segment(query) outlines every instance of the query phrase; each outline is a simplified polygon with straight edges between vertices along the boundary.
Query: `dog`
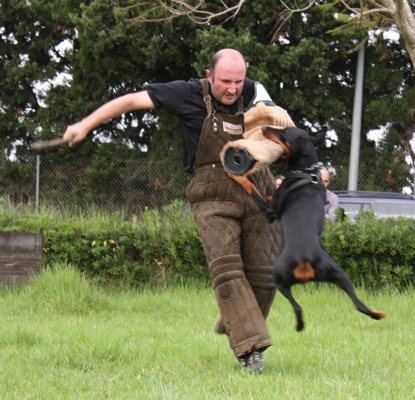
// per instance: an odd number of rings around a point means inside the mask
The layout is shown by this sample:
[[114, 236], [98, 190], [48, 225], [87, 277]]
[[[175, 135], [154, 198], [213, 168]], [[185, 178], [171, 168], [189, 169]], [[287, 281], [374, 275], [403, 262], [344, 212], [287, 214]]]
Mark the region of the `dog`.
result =
[[269, 203], [260, 196], [257, 191], [252, 190], [251, 194], [271, 222], [276, 218], [280, 219], [283, 238], [283, 246], [282, 251], [276, 262], [274, 270], [274, 277], [278, 289], [290, 302], [294, 310], [297, 321], [296, 331], [302, 331], [305, 325], [303, 319], [301, 306], [297, 303], [292, 294], [291, 285], [311, 281], [328, 282], [336, 284], [347, 293], [358, 310], [374, 319], [378, 320], [386, 316], [385, 312], [371, 310], [358, 299], [349, 277], [335, 262], [322, 246], [320, 238], [325, 222], [324, 207], [326, 195], [319, 171], [320, 164], [317, 155], [316, 146], [324, 142], [326, 134], [326, 130], [310, 133], [295, 127], [280, 128], [263, 126], [262, 130], [265, 137], [279, 144], [283, 147], [285, 154], [284, 161], [288, 163], [289, 169], [279, 189], [275, 191]]

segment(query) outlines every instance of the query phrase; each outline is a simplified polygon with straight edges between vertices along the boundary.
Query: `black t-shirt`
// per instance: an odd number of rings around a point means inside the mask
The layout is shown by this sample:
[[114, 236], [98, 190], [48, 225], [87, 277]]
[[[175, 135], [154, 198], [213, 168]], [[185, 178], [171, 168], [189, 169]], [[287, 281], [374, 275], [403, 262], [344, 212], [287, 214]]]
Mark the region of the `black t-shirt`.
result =
[[[206, 106], [203, 100], [203, 91], [199, 79], [192, 79], [188, 81], [174, 81], [166, 83], [155, 83], [146, 85], [144, 89], [147, 91], [156, 108], [164, 108], [167, 112], [180, 118], [184, 145], [183, 163], [185, 171], [191, 173], [194, 169], [194, 165], [203, 124], [207, 114]], [[255, 82], [247, 77], [244, 82], [244, 88], [242, 94], [244, 103], [245, 110], [255, 95]], [[237, 103], [227, 106], [217, 101], [213, 96], [209, 89], [209, 93], [212, 99], [213, 106], [217, 112], [222, 112], [233, 116], [237, 111]]]

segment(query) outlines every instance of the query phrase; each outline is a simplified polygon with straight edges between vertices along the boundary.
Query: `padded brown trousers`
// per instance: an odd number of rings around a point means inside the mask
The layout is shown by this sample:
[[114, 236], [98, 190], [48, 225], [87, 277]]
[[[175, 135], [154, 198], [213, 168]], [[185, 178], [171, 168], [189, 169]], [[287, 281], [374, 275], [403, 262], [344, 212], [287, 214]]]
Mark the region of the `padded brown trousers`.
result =
[[[269, 224], [265, 216], [251, 198], [240, 185], [231, 180], [222, 168], [207, 168], [195, 174], [187, 189], [187, 196], [191, 206], [191, 211], [196, 221], [208, 263], [212, 284], [221, 314], [221, 318], [214, 329], [219, 333], [228, 333], [230, 345], [236, 357], [240, 357], [254, 350], [263, 350], [272, 344], [265, 320], [270, 310], [276, 291], [272, 276], [273, 267], [282, 245], [278, 223]], [[257, 186], [262, 195], [271, 194], [275, 187], [275, 180], [267, 168], [256, 173], [252, 180]]]

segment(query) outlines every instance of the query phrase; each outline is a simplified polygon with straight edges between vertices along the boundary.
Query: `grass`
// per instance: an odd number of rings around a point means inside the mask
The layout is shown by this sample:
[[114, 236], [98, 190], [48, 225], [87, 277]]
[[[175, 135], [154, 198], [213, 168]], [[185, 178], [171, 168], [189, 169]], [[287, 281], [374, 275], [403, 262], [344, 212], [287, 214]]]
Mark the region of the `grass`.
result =
[[335, 287], [310, 285], [295, 288], [295, 295], [303, 307], [307, 325], [305, 332], [295, 333], [294, 314], [288, 302], [278, 293], [268, 323], [275, 344], [264, 353], [265, 368], [260, 376], [241, 371], [228, 346], [226, 337], [214, 334], [213, 327], [219, 312], [211, 288], [178, 287], [157, 291], [118, 291], [96, 287], [71, 268], [57, 265], [55, 269], [47, 269], [30, 285], [0, 291], [0, 399], [284, 399], [336, 399], [343, 400], [362, 399], [407, 399], [415, 397], [415, 324], [413, 316], [414, 290], [401, 293], [392, 290], [373, 294], [359, 290], [359, 296], [370, 306], [387, 311], [388, 317], [382, 321], [375, 321], [357, 312], [348, 298]]

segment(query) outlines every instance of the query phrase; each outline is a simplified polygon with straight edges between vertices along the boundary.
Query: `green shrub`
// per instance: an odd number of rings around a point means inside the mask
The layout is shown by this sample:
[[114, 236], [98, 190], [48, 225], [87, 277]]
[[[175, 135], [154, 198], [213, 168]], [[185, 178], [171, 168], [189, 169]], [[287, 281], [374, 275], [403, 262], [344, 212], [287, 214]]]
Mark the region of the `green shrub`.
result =
[[160, 211], [145, 209], [141, 215], [125, 219], [122, 212], [106, 213], [95, 209], [79, 211], [75, 210], [64, 211], [49, 210], [43, 206], [38, 214], [31, 212], [19, 212], [9, 204], [0, 209], [0, 230], [11, 230], [29, 232], [38, 232], [42, 228], [44, 232], [44, 265], [49, 266], [61, 263], [66, 263], [74, 266], [95, 280], [138, 286], [155, 284], [167, 285], [168, 282], [188, 280], [207, 280], [206, 262], [195, 222], [188, 211], [183, 201], [175, 201]]
[[[130, 286], [166, 285], [172, 282], [209, 281], [204, 253], [195, 223], [184, 201], [175, 201], [161, 210], [144, 209], [140, 215], [126, 218], [122, 212], [110, 213], [94, 209], [84, 210], [51, 210], [44, 206], [38, 213], [15, 206], [4, 200], [0, 205], [0, 230], [13, 230], [27, 232], [38, 232], [42, 228], [44, 232], [44, 265], [68, 264], [73, 266], [94, 280]], [[354, 283], [374, 288], [387, 286], [402, 287], [415, 283], [415, 225], [412, 219], [375, 219], [371, 212], [362, 212], [354, 223], [347, 219], [334, 223], [327, 221], [321, 239], [324, 246], [336, 262], [347, 272]]]
[[415, 225], [413, 220], [407, 218], [391, 219], [375, 219], [372, 211], [359, 213], [355, 223], [346, 218], [344, 221], [335, 223], [327, 222], [321, 238], [323, 244], [328, 252], [333, 258], [349, 275], [354, 283], [361, 283], [368, 287], [391, 286], [399, 287], [406, 286], [409, 282], [415, 283], [415, 271], [414, 267], [415, 251]]

